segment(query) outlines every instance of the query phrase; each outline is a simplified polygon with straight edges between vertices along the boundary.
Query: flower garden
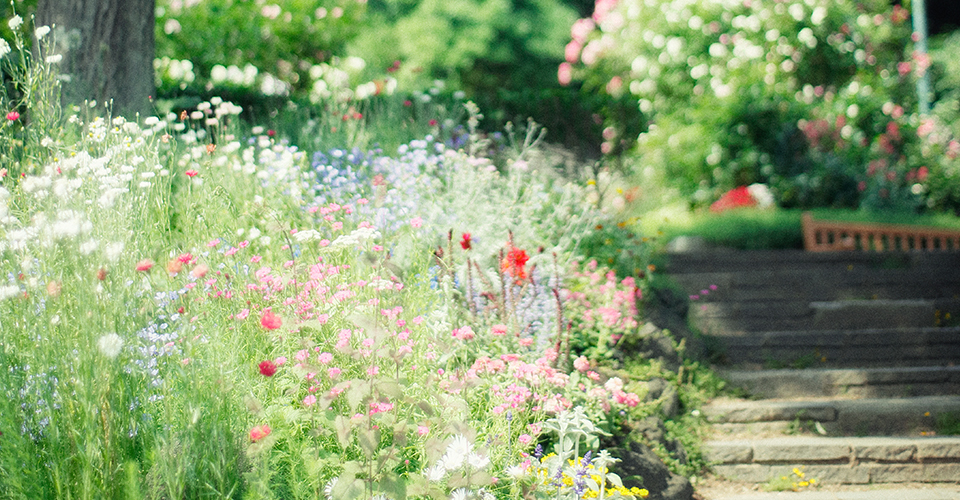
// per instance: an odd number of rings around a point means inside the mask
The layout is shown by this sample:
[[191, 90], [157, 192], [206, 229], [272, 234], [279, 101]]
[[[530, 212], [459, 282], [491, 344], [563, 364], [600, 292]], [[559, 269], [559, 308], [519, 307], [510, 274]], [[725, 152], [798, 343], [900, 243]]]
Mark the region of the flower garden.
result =
[[[676, 473], [693, 478], [704, 469], [696, 444], [701, 421], [696, 406], [722, 384], [697, 362], [631, 355], [627, 348], [644, 340], [644, 310], [656, 272], [653, 240], [633, 235], [653, 196], [628, 187], [674, 175], [693, 206], [741, 181], [768, 183], [783, 206], [809, 201], [802, 182], [827, 182], [823, 169], [869, 164], [874, 172], [861, 172], [864, 200], [898, 199], [927, 207], [951, 206], [956, 147], [950, 128], [888, 106], [912, 70], [880, 76], [865, 70], [823, 87], [806, 83], [817, 75], [788, 76], [817, 45], [848, 54], [855, 69], [893, 55], [850, 32], [838, 39], [853, 6], [807, 8], [817, 2], [677, 1], [664, 26], [689, 27], [703, 37], [647, 35], [659, 21], [645, 14], [655, 1], [597, 2], [593, 18], [575, 21], [560, 79], [583, 77], [585, 93], [599, 81], [615, 103], [626, 93], [652, 126], [634, 143], [624, 138], [636, 123], [613, 124], [615, 107], [604, 108], [603, 152], [623, 155], [623, 166], [567, 176], [540, 152], [543, 135], [533, 122], [496, 133], [482, 130], [483, 111], [439, 80], [428, 89], [405, 91], [403, 78], [365, 78], [358, 62], [309, 66], [301, 76], [269, 75], [235, 60], [201, 64], [209, 93], [243, 95], [248, 86], [303, 102], [283, 115], [252, 119], [249, 110], [216, 94], [185, 103], [180, 93], [195, 79], [189, 56], [157, 58], [157, 79], [169, 98], [153, 117], [115, 117], [104, 103], [59, 106], [56, 55], [43, 52], [49, 29], [12, 17], [0, 61], [15, 90], [3, 94], [0, 152], [0, 498], [566, 499], [648, 497], [644, 477], [618, 475], [616, 450], [636, 441], [651, 447]], [[799, 125], [818, 179], [786, 175], [756, 135], [740, 134], [729, 95], [768, 79], [780, 82], [753, 102], [769, 105], [783, 122], [809, 112]], [[709, 142], [696, 133], [710, 128], [696, 120], [661, 138], [680, 115], [679, 94], [705, 100], [723, 122]], [[166, 9], [157, 24], [171, 36], [203, 17], [188, 18], [183, 2], [158, 2]], [[784, 42], [798, 9], [821, 20], [800, 47]], [[640, 421], [659, 417], [673, 444], [669, 450], [631, 431]], [[891, 39], [904, 28], [895, 7], [891, 17], [855, 25]], [[332, 30], [349, 37], [353, 10], [328, 19]], [[765, 67], [747, 63], [756, 53], [775, 54]], [[737, 14], [776, 3], [768, 17]], [[724, 40], [728, 24], [751, 34]], [[776, 37], [758, 22], [783, 23]], [[652, 47], [617, 36], [652, 37]], [[284, 19], [270, 4], [263, 17]], [[682, 356], [686, 343], [666, 337]], [[652, 23], [642, 29], [623, 29], [630, 22]]]

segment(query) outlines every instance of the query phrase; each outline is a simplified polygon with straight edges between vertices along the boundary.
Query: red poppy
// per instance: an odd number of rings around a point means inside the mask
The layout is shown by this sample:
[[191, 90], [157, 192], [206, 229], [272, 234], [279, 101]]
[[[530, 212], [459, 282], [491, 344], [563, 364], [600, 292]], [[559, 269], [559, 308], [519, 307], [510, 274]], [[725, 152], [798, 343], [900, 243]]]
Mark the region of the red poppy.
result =
[[463, 233], [462, 235], [462, 239], [460, 243], [461, 247], [465, 250], [470, 250], [471, 248], [471, 234], [469, 233]]
[[525, 251], [511, 245], [509, 250], [501, 262], [501, 271], [515, 278], [518, 282], [526, 279], [527, 277], [525, 266], [529, 259], [529, 257]]

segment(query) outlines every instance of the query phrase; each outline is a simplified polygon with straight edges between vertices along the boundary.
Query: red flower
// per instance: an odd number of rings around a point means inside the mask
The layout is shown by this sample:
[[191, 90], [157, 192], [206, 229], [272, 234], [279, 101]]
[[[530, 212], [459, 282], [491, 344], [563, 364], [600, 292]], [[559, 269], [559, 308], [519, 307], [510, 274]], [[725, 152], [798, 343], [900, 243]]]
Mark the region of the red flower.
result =
[[282, 321], [280, 317], [276, 315], [269, 308], [262, 313], [261, 319], [261, 323], [262, 327], [268, 330], [273, 330], [278, 328], [282, 325]]
[[137, 272], [138, 271], [144, 272], [149, 271], [153, 267], [154, 263], [151, 259], [143, 259], [137, 263], [135, 268]]
[[731, 209], [742, 207], [756, 206], [757, 202], [750, 193], [746, 186], [741, 186], [731, 190], [726, 193], [719, 199], [710, 206], [710, 211], [715, 212], [720, 212]]
[[6, 116], [7, 120], [11, 121], [15, 121], [19, 119], [20, 118], [20, 114], [16, 111], [10, 111]]
[[268, 436], [271, 432], [271, 428], [266, 424], [260, 426], [256, 426], [251, 429], [249, 433], [250, 439], [252, 442], [256, 442]]
[[465, 250], [470, 250], [471, 248], [471, 234], [469, 233], [463, 233], [462, 235], [462, 239], [460, 243], [461, 247]]
[[276, 373], [277, 369], [277, 365], [273, 361], [269, 360], [263, 360], [259, 365], [259, 370], [262, 375], [267, 377], [271, 377]]
[[525, 280], [527, 276], [525, 266], [529, 259], [529, 257], [526, 252], [511, 245], [509, 250], [501, 262], [501, 271], [515, 278], [518, 282]]
[[192, 169], [185, 171], [185, 175], [186, 175], [191, 178], [196, 176], [200, 173], [197, 171]]

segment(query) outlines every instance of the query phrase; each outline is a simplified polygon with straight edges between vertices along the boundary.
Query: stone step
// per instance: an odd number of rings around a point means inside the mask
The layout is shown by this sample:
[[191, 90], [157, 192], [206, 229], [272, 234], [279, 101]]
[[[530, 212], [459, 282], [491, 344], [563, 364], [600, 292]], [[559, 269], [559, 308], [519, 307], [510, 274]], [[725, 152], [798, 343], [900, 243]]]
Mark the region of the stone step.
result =
[[830, 436], [896, 435], [907, 436], [935, 435], [945, 432], [957, 432], [952, 423], [960, 421], [960, 395], [883, 399], [821, 399], [799, 400], [767, 400], [755, 401], [737, 400], [715, 401], [703, 407], [701, 411], [719, 434], [726, 436], [773, 435], [779, 433], [815, 433]]
[[718, 336], [740, 336], [754, 332], [849, 329], [854, 330], [939, 327], [949, 325], [956, 325], [960, 315], [960, 300], [954, 299], [927, 300], [923, 299], [894, 300], [858, 300], [810, 302], [777, 300], [745, 302], [721, 302], [695, 304], [689, 311], [689, 319], [703, 334]]
[[909, 367], [852, 368], [827, 369], [823, 368], [768, 370], [720, 370], [720, 374], [733, 387], [744, 390], [753, 397], [764, 398], [800, 398], [823, 397], [878, 398], [913, 397], [942, 395], [946, 396], [960, 394], [960, 366], [927, 366]]
[[822, 483], [857, 484], [911, 482], [956, 482], [960, 475], [960, 437], [808, 437], [804, 436], [730, 441], [709, 441], [704, 444], [705, 459], [714, 464], [711, 468], [716, 475], [738, 481], [764, 482], [776, 477], [792, 474], [794, 468], [801, 467], [806, 478], [815, 478]]
[[773, 331], [717, 337], [722, 349], [722, 361], [730, 366], [775, 368], [792, 367], [796, 368], [811, 367], [832, 368], [845, 367], [916, 366], [946, 366], [960, 361], [960, 327], [925, 328], [891, 328], [856, 330]]
[[700, 300], [728, 302], [762, 300], [796, 300], [800, 301], [933, 298], [953, 297], [960, 293], [960, 269], [898, 270], [889, 271], [873, 270], [855, 273], [844, 268], [838, 269], [829, 268], [775, 272], [761, 268], [720, 273], [688, 273], [671, 275], [672, 279], [688, 294]]
[[728, 272], [752, 272], [758, 269], [773, 270], [807, 270], [831, 267], [838, 270], [875, 269], [883, 270], [906, 269], [922, 270], [927, 269], [955, 269], [960, 263], [960, 252], [889, 252], [885, 253], [869, 252], [806, 252], [802, 250], [752, 250], [748, 251], [711, 249], [702, 251], [667, 253], [664, 271], [672, 276], [691, 273]]
[[699, 485], [697, 489], [702, 498], [709, 500], [956, 500], [960, 499], [960, 486], [943, 483], [933, 485], [922, 483], [885, 483], [874, 485], [837, 485], [821, 490], [817, 487], [803, 491], [779, 491], [759, 492], [756, 485], [752, 483], [718, 482], [711, 484]]

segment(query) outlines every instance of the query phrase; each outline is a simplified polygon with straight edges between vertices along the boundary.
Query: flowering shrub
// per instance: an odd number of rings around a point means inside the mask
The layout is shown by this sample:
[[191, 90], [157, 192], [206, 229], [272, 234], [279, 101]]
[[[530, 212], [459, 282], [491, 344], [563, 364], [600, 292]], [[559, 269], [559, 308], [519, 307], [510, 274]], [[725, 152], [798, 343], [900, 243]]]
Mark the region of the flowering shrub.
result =
[[758, 182], [769, 184], [782, 206], [829, 205], [913, 209], [923, 206], [945, 208], [947, 186], [934, 180], [956, 169], [957, 141], [943, 121], [915, 114], [915, 78], [931, 69], [930, 58], [911, 52], [909, 12], [886, 1], [788, 1], [676, 0], [664, 4], [637, 0], [598, 0], [593, 16], [576, 22], [558, 76], [563, 83], [580, 77], [588, 89], [616, 96], [631, 95], [650, 124], [633, 145], [633, 135], [624, 135], [626, 124], [610, 122], [605, 133], [607, 151], [633, 147], [635, 171], [644, 176], [647, 166], [678, 182], [695, 203], [706, 204], [731, 188]]
[[[637, 304], [642, 298], [642, 293], [634, 277], [629, 277], [618, 280], [614, 271], [607, 268], [599, 268], [596, 261], [590, 261], [582, 269], [575, 268], [567, 285], [562, 292], [564, 308], [564, 317], [571, 325], [571, 339], [575, 353], [595, 362], [602, 361], [609, 357], [612, 349], [624, 334], [634, 331], [639, 325], [639, 316]], [[589, 364], [575, 366], [579, 371], [586, 372]]]

